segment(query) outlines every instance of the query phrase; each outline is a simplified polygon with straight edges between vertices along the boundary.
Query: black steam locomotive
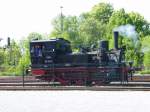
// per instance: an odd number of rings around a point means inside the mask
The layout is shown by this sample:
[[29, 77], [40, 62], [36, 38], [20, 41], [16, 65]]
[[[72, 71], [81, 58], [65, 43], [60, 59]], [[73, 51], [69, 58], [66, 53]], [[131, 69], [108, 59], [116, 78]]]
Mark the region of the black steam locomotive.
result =
[[127, 82], [128, 80], [129, 73], [131, 73], [131, 66], [128, 66], [126, 62], [124, 61], [124, 57], [125, 47], [122, 47], [118, 48], [118, 32], [114, 32], [114, 49], [109, 50], [109, 44], [107, 40], [103, 40], [99, 42], [99, 48], [96, 49], [98, 50], [89, 51], [81, 50], [81, 52], [75, 53], [73, 53], [71, 48], [71, 44], [69, 41], [62, 38], [59, 38], [47, 40], [35, 40], [30, 42], [30, 50], [32, 74], [33, 75], [42, 80], [45, 80], [54, 82], [58, 82], [62, 85], [96, 85], [94, 84], [99, 85], [105, 83], [109, 83], [113, 81], [116, 81]]

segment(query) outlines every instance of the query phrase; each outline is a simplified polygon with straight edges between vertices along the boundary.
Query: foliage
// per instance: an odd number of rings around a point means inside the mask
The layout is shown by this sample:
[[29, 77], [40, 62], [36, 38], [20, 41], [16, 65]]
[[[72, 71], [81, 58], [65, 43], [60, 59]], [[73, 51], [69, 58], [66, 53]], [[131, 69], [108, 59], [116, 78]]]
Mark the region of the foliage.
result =
[[59, 16], [57, 17], [56, 17], [52, 23], [54, 26], [54, 30], [52, 32], [50, 37], [63, 38], [67, 39], [67, 40], [71, 41], [74, 48], [79, 45], [78, 44], [78, 43], [81, 44], [79, 43], [81, 40], [79, 34], [79, 21], [77, 17], [75, 16], [69, 16], [67, 17], [63, 16], [63, 31], [61, 31], [61, 25], [60, 27], [61, 17]]
[[129, 23], [136, 26], [136, 30], [139, 34], [140, 37], [142, 37], [146, 36], [150, 34], [150, 23], [149, 23], [144, 19], [145, 18], [138, 13], [132, 12], [128, 14], [130, 19]]
[[142, 51], [144, 54], [144, 62], [143, 62], [146, 69], [147, 70], [149, 70], [150, 68], [150, 36], [148, 36], [144, 38], [142, 42]]
[[104, 23], [108, 23], [109, 22], [109, 18], [110, 18], [114, 10], [112, 6], [112, 5], [104, 3], [100, 3], [96, 5], [95, 5], [89, 13], [90, 13], [91, 17], [95, 19], [104, 24]]
[[84, 39], [83, 43], [86, 45], [86, 43], [89, 47], [90, 46], [95, 43], [96, 45], [97, 43], [95, 42], [97, 42], [102, 39], [106, 39], [104, 38], [106, 27], [106, 26], [107, 25], [103, 24], [97, 20], [96, 20], [93, 18], [87, 18], [89, 19], [85, 19], [87, 20], [83, 22], [82, 23], [80, 26], [80, 37]]

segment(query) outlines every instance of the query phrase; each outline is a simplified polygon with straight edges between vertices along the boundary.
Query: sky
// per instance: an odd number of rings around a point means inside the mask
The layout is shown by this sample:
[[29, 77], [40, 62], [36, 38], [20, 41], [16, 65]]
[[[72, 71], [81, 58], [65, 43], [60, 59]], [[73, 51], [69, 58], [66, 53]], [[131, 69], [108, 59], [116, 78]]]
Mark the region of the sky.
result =
[[93, 6], [101, 2], [109, 3], [113, 5], [113, 7], [117, 10], [121, 8], [124, 8], [127, 12], [134, 11], [139, 13], [145, 17], [149, 22], [150, 20], [150, 15], [148, 11], [150, 10], [149, 4], [149, 0], [0, 0], [0, 38], [4, 38], [3, 39], [0, 43], [1, 44], [5, 43], [7, 37], [14, 38], [15, 40], [19, 40], [28, 35], [29, 33], [34, 32], [38, 32], [42, 34], [48, 34], [51, 32], [52, 28], [51, 22], [59, 13], [60, 15], [60, 6], [63, 6], [63, 14], [67, 16], [68, 15], [75, 15], [77, 16], [84, 12], [86, 12], [90, 11]]

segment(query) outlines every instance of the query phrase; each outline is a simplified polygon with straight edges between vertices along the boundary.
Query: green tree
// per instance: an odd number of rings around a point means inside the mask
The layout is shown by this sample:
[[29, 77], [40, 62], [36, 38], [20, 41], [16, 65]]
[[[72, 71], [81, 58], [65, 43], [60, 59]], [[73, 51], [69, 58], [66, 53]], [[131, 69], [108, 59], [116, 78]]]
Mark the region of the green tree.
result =
[[136, 26], [136, 30], [139, 34], [140, 37], [142, 37], [146, 36], [150, 34], [150, 26], [149, 28], [150, 24], [150, 23], [149, 23], [144, 19], [145, 18], [138, 13], [132, 12], [128, 14], [130, 19], [129, 23], [135, 26]]
[[83, 42], [85, 45], [89, 45], [89, 46], [93, 44], [97, 44], [98, 41], [102, 39], [105, 39], [105, 32], [106, 28], [105, 24], [103, 24], [97, 20], [96, 20], [93, 18], [89, 18], [87, 19], [83, 22], [82, 23], [80, 26], [80, 37], [85, 41]]
[[109, 32], [109, 35], [111, 38], [110, 34], [112, 34], [112, 31], [117, 27], [121, 25], [124, 25], [129, 24], [130, 20], [131, 21], [128, 14], [126, 13], [124, 9], [121, 9], [117, 11], [114, 11], [112, 15], [109, 20], [108, 26], [109, 30], [108, 28]]
[[[52, 23], [52, 24], [54, 27], [54, 29], [51, 34], [51, 37], [62, 37], [71, 41], [73, 45], [73, 49], [74, 47], [81, 45], [79, 44], [90, 45], [96, 42], [100, 39], [104, 39], [105, 38], [106, 26], [108, 25], [106, 25], [109, 20], [110, 16], [111, 17], [113, 11], [113, 7], [110, 4], [100, 3], [99, 4], [94, 6], [90, 12], [84, 13], [79, 16], [80, 17], [73, 16], [69, 16], [67, 17], [63, 16], [63, 18], [62, 18], [59, 16], [54, 19]], [[63, 20], [63, 31], [61, 31], [61, 19], [64, 19]]]
[[80, 27], [80, 36], [84, 42], [85, 44], [90, 45], [95, 44], [93, 43], [97, 44], [98, 41], [102, 39], [107, 39], [105, 40], [109, 39], [107, 37], [107, 31], [108, 25], [107, 25], [112, 14], [114, 10], [112, 6], [109, 4], [104, 3], [100, 3], [96, 5], [95, 5], [90, 12], [85, 13], [81, 14], [80, 18], [81, 22]]
[[28, 41], [34, 40], [38, 40], [42, 39], [42, 35], [36, 32], [33, 32], [29, 34], [27, 38]]
[[4, 62], [4, 49], [2, 48], [0, 48], [0, 64], [1, 66]]
[[96, 5], [95, 5], [89, 13], [90, 13], [91, 17], [93, 17], [93, 18], [98, 20], [99, 21], [104, 24], [104, 23], [108, 23], [109, 22], [109, 18], [110, 18], [114, 10], [114, 7], [113, 9], [112, 5], [105, 3], [100, 3]]
[[61, 18], [59, 16], [55, 18], [52, 23], [54, 27], [53, 31], [51, 33], [51, 37], [60, 38], [58, 37], [64, 38], [70, 41], [71, 41], [71, 42], [73, 46], [73, 48], [77, 47], [74, 45], [77, 45], [80, 39], [79, 32], [79, 28], [80, 24], [79, 23], [79, 19], [75, 16], [69, 16], [67, 17], [63, 16], [63, 31], [61, 31], [60, 22], [61, 22]]
[[144, 54], [144, 63], [143, 63], [146, 69], [149, 70], [150, 68], [150, 43], [149, 45], [150, 41], [150, 36], [146, 36], [148, 37], [143, 38], [142, 45], [142, 51]]

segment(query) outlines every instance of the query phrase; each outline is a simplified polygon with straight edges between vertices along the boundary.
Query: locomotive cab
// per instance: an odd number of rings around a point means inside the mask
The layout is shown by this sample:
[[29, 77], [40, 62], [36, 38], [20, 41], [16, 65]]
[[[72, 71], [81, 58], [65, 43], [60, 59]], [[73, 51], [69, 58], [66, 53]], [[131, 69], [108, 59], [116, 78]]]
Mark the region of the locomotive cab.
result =
[[35, 40], [30, 42], [30, 51], [31, 61], [32, 67], [40, 66], [48, 64], [48, 65], [52, 63], [55, 63], [56, 60], [55, 59], [56, 55], [60, 55], [68, 53], [69, 53], [73, 52], [71, 50], [70, 42], [64, 39], [60, 38], [56, 39], [44, 40]]

